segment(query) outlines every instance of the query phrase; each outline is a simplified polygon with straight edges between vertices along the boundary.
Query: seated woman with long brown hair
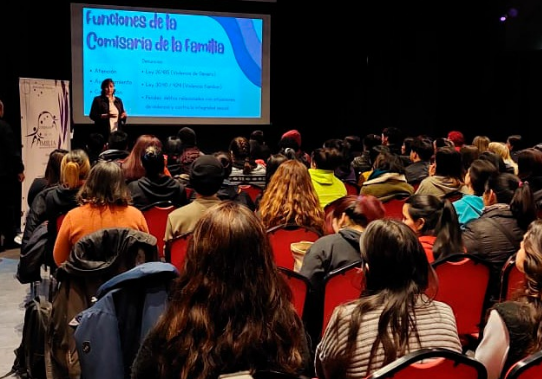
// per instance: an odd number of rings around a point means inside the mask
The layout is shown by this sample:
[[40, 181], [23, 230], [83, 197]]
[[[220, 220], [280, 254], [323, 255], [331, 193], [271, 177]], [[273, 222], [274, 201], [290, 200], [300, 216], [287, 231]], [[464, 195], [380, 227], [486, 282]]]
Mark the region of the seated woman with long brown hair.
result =
[[301, 374], [309, 372], [311, 364], [308, 344], [302, 322], [291, 302], [291, 291], [275, 265], [272, 250], [263, 225], [248, 207], [230, 200], [224, 200], [206, 211], [198, 222], [188, 248], [184, 267], [173, 285], [167, 309], [143, 342], [132, 367], [132, 379], [216, 379], [219, 375], [247, 370], [253, 373], [262, 370], [277, 370], [292, 374]]
[[328, 324], [323, 337], [316, 350], [316, 374], [319, 379], [348, 378], [363, 378], [409, 352], [424, 348], [445, 348], [461, 353], [462, 347], [458, 336], [456, 322], [453, 311], [449, 305], [432, 299], [425, 294], [434, 290], [430, 284], [437, 282], [431, 279], [435, 274], [415, 233], [406, 225], [399, 220], [385, 218], [372, 221], [363, 233], [360, 242], [360, 246], [365, 282], [365, 288], [360, 298], [336, 307]]

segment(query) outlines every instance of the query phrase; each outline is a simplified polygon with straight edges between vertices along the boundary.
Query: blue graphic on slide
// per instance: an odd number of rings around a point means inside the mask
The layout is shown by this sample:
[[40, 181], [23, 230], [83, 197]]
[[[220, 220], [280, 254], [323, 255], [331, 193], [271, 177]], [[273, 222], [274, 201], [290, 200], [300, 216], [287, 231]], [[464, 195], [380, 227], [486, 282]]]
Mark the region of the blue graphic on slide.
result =
[[212, 17], [222, 25], [230, 39], [238, 65], [248, 78], [256, 85], [261, 87], [261, 41], [257, 36], [254, 30], [252, 20], [240, 19], [234, 19], [226, 17]]

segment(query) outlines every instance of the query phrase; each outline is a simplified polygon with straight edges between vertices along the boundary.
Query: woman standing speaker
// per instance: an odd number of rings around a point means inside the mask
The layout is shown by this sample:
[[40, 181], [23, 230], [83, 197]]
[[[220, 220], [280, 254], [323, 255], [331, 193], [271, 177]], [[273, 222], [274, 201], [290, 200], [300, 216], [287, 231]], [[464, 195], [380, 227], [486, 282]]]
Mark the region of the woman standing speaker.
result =
[[89, 116], [94, 122], [97, 128], [96, 132], [101, 133], [107, 142], [110, 132], [117, 130], [117, 129], [122, 130], [122, 126], [126, 123], [127, 114], [126, 114], [122, 100], [114, 95], [115, 91], [115, 86], [113, 81], [110, 77], [101, 82], [101, 94], [93, 99]]

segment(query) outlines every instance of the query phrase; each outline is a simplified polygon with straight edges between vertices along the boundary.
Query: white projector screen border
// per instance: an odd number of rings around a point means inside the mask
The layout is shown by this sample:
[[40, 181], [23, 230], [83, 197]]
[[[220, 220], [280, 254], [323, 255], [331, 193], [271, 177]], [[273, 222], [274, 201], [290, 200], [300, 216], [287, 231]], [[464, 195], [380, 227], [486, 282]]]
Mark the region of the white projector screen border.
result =
[[[71, 86], [73, 120], [74, 124], [93, 124], [89, 116], [91, 99], [100, 94], [100, 84], [103, 79], [110, 78], [115, 82], [116, 95], [122, 99], [128, 115], [128, 124], [151, 125], [205, 124], [212, 125], [270, 125], [270, 38], [271, 16], [266, 14], [231, 13], [157, 8], [133, 7], [72, 3], [71, 8], [72, 75]], [[196, 51], [210, 59], [216, 59], [217, 64], [194, 69], [190, 64], [198, 63], [198, 59], [186, 56]], [[120, 24], [120, 18], [132, 21], [140, 19], [140, 30], [130, 31], [128, 26], [114, 28], [109, 25], [103, 26], [99, 22]], [[117, 55], [97, 56], [95, 51], [88, 51], [88, 57], [83, 49], [84, 36], [92, 41], [92, 47], [105, 53], [118, 51]], [[234, 38], [239, 38], [234, 50], [231, 36], [217, 20], [224, 20], [235, 25], [228, 30], [241, 30]], [[201, 19], [201, 28], [184, 29], [182, 36], [173, 34], [183, 27], [179, 21], [186, 19], [193, 23]], [[163, 59], [156, 59], [160, 39], [168, 41], [168, 50]], [[179, 58], [184, 61], [189, 61], [189, 69], [175, 68]], [[218, 55], [229, 49], [229, 60]], [[180, 94], [180, 88], [188, 88], [190, 95]], [[171, 51], [174, 42], [180, 50]], [[227, 61], [235, 63], [235, 67], [226, 66]], [[207, 37], [213, 32], [221, 37]], [[137, 21], [129, 27], [136, 29]], [[93, 24], [85, 29], [85, 22]], [[85, 9], [89, 11], [87, 15], [82, 14]], [[141, 16], [145, 16], [145, 21], [141, 23]], [[186, 81], [187, 76], [196, 75], [188, 78], [192, 83]], [[164, 23], [171, 25], [166, 30]], [[161, 22], [161, 30], [156, 30]]]

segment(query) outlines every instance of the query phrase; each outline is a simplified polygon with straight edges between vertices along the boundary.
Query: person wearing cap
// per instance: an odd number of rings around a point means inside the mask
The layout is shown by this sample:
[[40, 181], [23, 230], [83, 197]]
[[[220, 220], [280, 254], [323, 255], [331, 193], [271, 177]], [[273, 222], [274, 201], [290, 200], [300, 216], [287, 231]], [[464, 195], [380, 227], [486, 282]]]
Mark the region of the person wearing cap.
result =
[[286, 149], [290, 148], [294, 150], [296, 158], [300, 160], [309, 168], [311, 164], [311, 156], [301, 148], [301, 135], [299, 131], [295, 129], [293, 129], [286, 132], [282, 135], [278, 145], [279, 145], [279, 151], [284, 154]]
[[217, 195], [224, 179], [224, 168], [221, 162], [213, 155], [202, 155], [194, 160], [189, 175], [189, 182], [196, 194], [195, 199], [189, 204], [181, 207], [171, 212], [168, 217], [164, 239], [165, 242], [170, 240], [177, 236], [193, 231], [197, 222], [206, 210], [221, 201]]

